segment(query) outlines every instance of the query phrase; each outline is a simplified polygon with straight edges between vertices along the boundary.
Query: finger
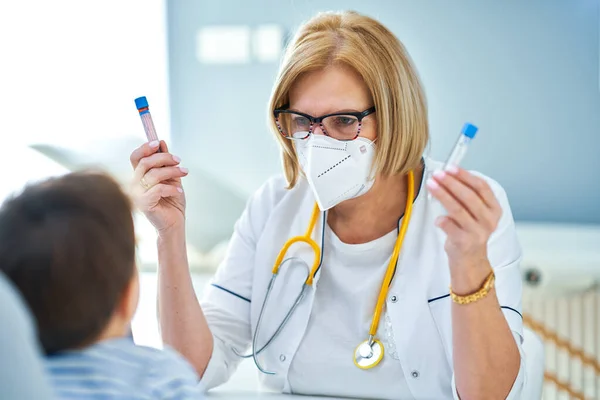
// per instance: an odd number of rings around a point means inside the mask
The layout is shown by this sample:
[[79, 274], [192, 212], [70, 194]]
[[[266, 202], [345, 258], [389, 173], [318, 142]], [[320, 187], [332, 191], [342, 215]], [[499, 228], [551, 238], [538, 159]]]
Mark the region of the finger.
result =
[[139, 160], [138, 164], [134, 171], [134, 180], [141, 180], [142, 177], [147, 174], [149, 170], [155, 168], [168, 167], [173, 166], [179, 164], [181, 160], [179, 158], [168, 153], [156, 153], [149, 156], [143, 158]]
[[480, 196], [470, 187], [454, 176], [443, 171], [437, 171], [433, 177], [437, 183], [444, 187], [448, 193], [456, 199], [470, 214], [475, 220], [479, 221], [484, 220], [491, 211]]
[[457, 168], [453, 168], [446, 172], [458, 179], [473, 190], [484, 203], [489, 212], [482, 214], [482, 218], [477, 219], [489, 230], [494, 231], [503, 213], [502, 208], [491, 187], [486, 180], [471, 173], [463, 169]]
[[455, 238], [460, 236], [463, 232], [460, 226], [451, 218], [447, 216], [443, 216], [437, 218], [435, 222], [436, 226], [438, 226], [441, 230], [445, 232], [447, 236]]
[[183, 189], [180, 187], [161, 183], [154, 186], [148, 190], [144, 196], [149, 207], [153, 207], [155, 205], [163, 198], [175, 197], [183, 193]]
[[167, 153], [169, 152], [167, 144], [164, 140], [161, 140], [160, 143], [160, 147], [161, 151]]
[[147, 157], [157, 152], [159, 148], [160, 143], [156, 141], [151, 142], [147, 142], [133, 151], [130, 156], [130, 162], [133, 168], [135, 169], [142, 158]]
[[489, 208], [494, 208], [495, 206], [499, 206], [498, 202], [489, 184], [483, 179], [459, 167], [450, 167], [447, 172], [462, 182], [476, 192], [478, 196], [482, 199]]
[[458, 201], [442, 186], [434, 179], [430, 179], [427, 183], [429, 190], [433, 197], [437, 199], [444, 207], [448, 213], [448, 216], [452, 217], [457, 224], [463, 229], [468, 230], [472, 230], [476, 228], [477, 224], [476, 220], [472, 216], [459, 201]]
[[188, 175], [188, 169], [183, 167], [177, 166], [171, 167], [151, 168], [144, 176], [145, 182], [150, 186], [154, 186], [160, 183], [164, 183], [171, 179], [176, 179], [181, 178]]

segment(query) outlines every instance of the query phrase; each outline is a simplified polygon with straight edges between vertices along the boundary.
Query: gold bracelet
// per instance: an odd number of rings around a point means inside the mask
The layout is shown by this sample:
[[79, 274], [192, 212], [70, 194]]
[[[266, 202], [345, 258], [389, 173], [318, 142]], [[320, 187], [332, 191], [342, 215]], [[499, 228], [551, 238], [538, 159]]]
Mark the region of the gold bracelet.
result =
[[467, 304], [475, 302], [487, 296], [490, 291], [494, 285], [495, 281], [495, 275], [493, 270], [486, 279], [483, 284], [481, 288], [474, 293], [462, 296], [454, 293], [450, 286], [450, 295], [453, 301], [458, 304]]

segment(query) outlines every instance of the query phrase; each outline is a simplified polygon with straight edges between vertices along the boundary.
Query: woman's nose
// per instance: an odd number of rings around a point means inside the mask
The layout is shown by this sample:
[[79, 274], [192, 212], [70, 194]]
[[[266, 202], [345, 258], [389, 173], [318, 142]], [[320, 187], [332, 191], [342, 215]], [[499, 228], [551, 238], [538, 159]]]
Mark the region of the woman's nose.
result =
[[312, 133], [315, 135], [325, 135], [325, 133], [322, 126], [320, 124], [316, 124], [313, 128], [313, 129]]

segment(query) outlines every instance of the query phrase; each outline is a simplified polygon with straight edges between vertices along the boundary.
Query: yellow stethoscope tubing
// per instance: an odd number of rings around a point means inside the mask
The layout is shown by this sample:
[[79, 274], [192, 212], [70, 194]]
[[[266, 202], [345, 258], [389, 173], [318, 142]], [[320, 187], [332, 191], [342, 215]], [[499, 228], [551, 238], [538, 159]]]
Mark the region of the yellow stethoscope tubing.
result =
[[321, 258], [321, 250], [318, 244], [313, 240], [311, 236], [318, 218], [320, 214], [320, 210], [317, 204], [315, 204], [308, 228], [306, 232], [303, 236], [296, 236], [289, 239], [279, 253], [274, 265], [272, 272], [275, 276], [277, 274], [287, 252], [293, 244], [301, 242], [307, 243], [314, 250], [314, 260], [309, 274], [305, 283], [306, 285], [311, 286], [315, 275], [320, 266]]
[[371, 325], [369, 332], [370, 336], [374, 337], [377, 332], [382, 312], [384, 303], [386, 299], [390, 284], [395, 272], [402, 245], [407, 231], [411, 216], [414, 197], [414, 174], [412, 170], [408, 174], [408, 190], [405, 210], [399, 234], [396, 241], [394, 248], [382, 285], [375, 308]]
[[[280, 251], [276, 260], [272, 271], [273, 275], [268, 287], [265, 299], [257, 323], [253, 340], [253, 349], [255, 349], [257, 336], [264, 309], [276, 277], [283, 263], [283, 259], [291, 246], [296, 243], [301, 242], [308, 243], [315, 253], [313, 265], [302, 289], [294, 304], [274, 334], [260, 350], [256, 351], [253, 350], [251, 354], [246, 356], [240, 355], [242, 357], [253, 357], [255, 363], [259, 370], [267, 374], [274, 374], [263, 369], [257, 359], [257, 355], [263, 351], [274, 339], [281, 331], [289, 319], [291, 315], [301, 300], [304, 296], [306, 287], [312, 285], [314, 277], [321, 265], [321, 250], [318, 245], [311, 237], [313, 231], [320, 213], [318, 204], [315, 204], [309, 225], [305, 234], [301, 236], [291, 237]], [[393, 278], [402, 245], [408, 226], [412, 212], [412, 206], [414, 198], [414, 176], [413, 171], [409, 171], [408, 176], [408, 187], [407, 200], [404, 214], [398, 237], [395, 244], [394, 250], [386, 271], [375, 309], [371, 326], [369, 333], [370, 337], [369, 341], [380, 343], [374, 336], [376, 335], [383, 307], [391, 281]], [[376, 363], [371, 366], [375, 366], [383, 356], [383, 345], [382, 352]], [[361, 368], [366, 369], [365, 367], [358, 366]]]
[[[271, 376], [276, 373], [265, 370], [261, 365], [257, 358], [258, 354], [267, 348], [270, 344], [280, 333], [305, 295], [307, 287], [312, 285], [313, 279], [321, 264], [321, 251], [319, 246], [311, 237], [313, 231], [320, 213], [319, 204], [315, 204], [308, 228], [305, 235], [293, 237], [286, 242], [284, 246], [280, 251], [273, 267], [272, 274], [259, 315], [252, 341], [252, 352], [247, 355], [243, 355], [233, 348], [235, 354], [243, 358], [247, 358], [252, 357], [257, 368], [262, 372]], [[284, 319], [270, 338], [258, 351], [256, 349], [258, 334], [266, 305], [280, 268], [285, 262], [283, 259], [292, 244], [302, 242], [309, 244], [314, 252], [314, 260], [313, 265], [305, 282], [291, 309], [289, 310]], [[325, 212], [323, 225], [325, 224]]]

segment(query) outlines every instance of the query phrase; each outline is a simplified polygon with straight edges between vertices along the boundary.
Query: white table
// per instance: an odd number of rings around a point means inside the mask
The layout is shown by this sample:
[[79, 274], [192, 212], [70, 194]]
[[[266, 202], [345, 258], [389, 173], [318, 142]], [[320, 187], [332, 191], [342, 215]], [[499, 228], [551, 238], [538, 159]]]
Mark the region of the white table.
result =
[[284, 394], [265, 392], [239, 391], [210, 391], [206, 394], [208, 398], [237, 400], [246, 399], [257, 399], [280, 400], [288, 399], [299, 400], [308, 400], [312, 399], [317, 400], [321, 400], [325, 399], [332, 400], [346, 400], [342, 398], [330, 397], [323, 397], [307, 396]]

